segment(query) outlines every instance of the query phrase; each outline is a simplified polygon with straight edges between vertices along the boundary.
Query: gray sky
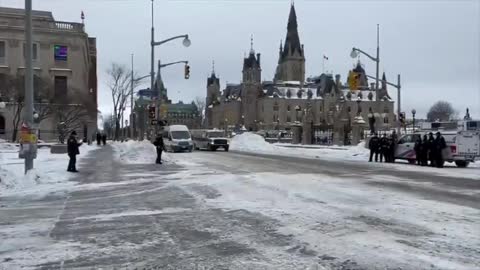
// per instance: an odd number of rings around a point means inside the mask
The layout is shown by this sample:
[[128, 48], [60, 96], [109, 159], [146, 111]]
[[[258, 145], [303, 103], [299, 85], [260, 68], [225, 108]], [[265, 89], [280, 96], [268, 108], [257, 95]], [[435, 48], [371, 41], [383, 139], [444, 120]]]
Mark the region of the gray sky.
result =
[[[327, 69], [342, 75], [343, 82], [349, 70], [356, 61], [349, 57], [353, 45], [374, 55], [376, 44], [376, 24], [380, 23], [380, 70], [386, 72], [388, 81], [396, 82], [396, 74], [400, 73], [402, 77], [402, 109], [408, 112], [415, 108], [421, 118], [436, 100], [449, 100], [463, 117], [466, 106], [476, 118], [480, 118], [480, 1], [470, 0], [435, 1], [431, 0], [415, 1], [359, 1], [295, 0], [301, 42], [305, 45], [307, 76], [318, 75], [322, 72], [322, 55], [328, 55]], [[211, 73], [212, 60], [215, 60], [216, 72], [220, 75], [222, 87], [228, 82], [239, 82], [241, 78], [242, 58], [250, 47], [250, 35], [254, 34], [254, 49], [262, 55], [263, 80], [272, 80], [276, 66], [280, 39], [284, 39], [291, 0], [176, 0], [156, 0], [155, 5], [156, 40], [164, 39], [175, 35], [189, 33], [193, 45], [187, 49], [183, 47], [180, 40], [157, 47], [155, 56], [165, 62], [189, 59], [191, 67], [191, 79], [183, 80], [183, 65], [166, 68], [162, 73], [170, 98], [174, 100], [190, 101], [196, 96], [205, 96], [207, 76]], [[56, 20], [80, 21], [80, 11], [84, 10], [86, 17], [86, 28], [90, 36], [97, 37], [100, 98], [100, 108], [104, 114], [110, 111], [111, 103], [105, 84], [105, 70], [112, 61], [130, 66], [130, 54], [135, 53], [135, 70], [141, 75], [149, 74], [150, 56], [150, 0], [33, 0], [35, 9], [52, 11]], [[0, 0], [0, 6], [23, 7], [24, 0]], [[368, 74], [375, 75], [375, 65], [368, 58], [361, 57]], [[391, 97], [396, 97], [396, 90], [389, 88]], [[145, 87], [150, 82], [145, 79]]]

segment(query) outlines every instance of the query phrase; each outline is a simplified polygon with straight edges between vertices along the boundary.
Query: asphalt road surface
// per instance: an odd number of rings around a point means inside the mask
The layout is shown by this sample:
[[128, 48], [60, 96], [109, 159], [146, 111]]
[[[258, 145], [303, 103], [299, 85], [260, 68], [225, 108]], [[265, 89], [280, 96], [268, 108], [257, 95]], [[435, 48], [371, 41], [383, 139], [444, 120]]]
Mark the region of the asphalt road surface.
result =
[[[79, 185], [72, 190], [52, 194], [42, 198], [6, 198], [2, 202], [0, 226], [8, 224], [19, 226], [33, 220], [40, 221], [36, 239], [25, 251], [36, 263], [25, 268], [38, 269], [348, 269], [474, 269], [480, 266], [480, 230], [478, 226], [480, 219], [480, 180], [439, 175], [399, 169], [376, 164], [320, 160], [226, 152], [199, 152], [170, 155], [173, 160], [160, 166], [152, 164], [125, 163], [115, 160], [112, 148], [108, 146], [93, 152], [82, 161], [81, 172], [75, 180]], [[23, 262], [17, 258], [8, 258], [0, 252], [5, 269], [21, 268]], [[290, 179], [312, 184], [298, 191]], [[53, 226], [42, 228], [41, 220], [52, 221]], [[393, 205], [391, 196], [399, 198]], [[376, 193], [385, 193], [376, 200]], [[281, 184], [276, 185], [277, 176]]]

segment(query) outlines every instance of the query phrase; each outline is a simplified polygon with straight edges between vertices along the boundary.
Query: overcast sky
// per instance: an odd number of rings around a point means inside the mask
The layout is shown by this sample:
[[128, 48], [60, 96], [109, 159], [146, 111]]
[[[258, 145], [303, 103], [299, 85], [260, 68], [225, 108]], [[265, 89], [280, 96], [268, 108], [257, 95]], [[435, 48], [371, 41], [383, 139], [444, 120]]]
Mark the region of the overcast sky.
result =
[[[376, 23], [380, 24], [380, 70], [386, 72], [388, 80], [396, 83], [397, 73], [402, 75], [402, 110], [409, 112], [415, 107], [420, 117], [424, 116], [429, 107], [437, 100], [451, 101], [462, 117], [467, 106], [476, 118], [480, 118], [480, 0], [422, 1], [358, 1], [295, 0], [300, 38], [305, 47], [307, 76], [322, 74], [322, 56], [328, 56], [327, 70], [341, 74], [343, 82], [356, 60], [350, 58], [350, 50], [354, 46], [374, 55], [376, 46]], [[280, 40], [285, 38], [291, 0], [155, 0], [156, 41], [180, 34], [189, 34], [193, 44], [188, 48], [183, 47], [180, 39], [156, 48], [156, 57], [164, 62], [188, 60], [191, 66], [191, 79], [183, 80], [183, 65], [168, 67], [162, 73], [171, 100], [190, 102], [196, 96], [206, 96], [206, 78], [210, 73], [214, 59], [216, 72], [221, 78], [222, 87], [228, 82], [239, 82], [241, 78], [242, 58], [250, 50], [250, 34], [254, 35], [254, 50], [262, 55], [263, 80], [272, 80], [276, 66]], [[84, 10], [86, 28], [90, 36], [97, 36], [100, 110], [104, 113], [111, 111], [111, 101], [105, 85], [105, 70], [112, 61], [130, 66], [130, 54], [134, 54], [136, 72], [141, 75], [149, 74], [150, 58], [150, 0], [33, 0], [34, 9], [52, 11], [56, 20], [71, 21], [80, 21], [80, 12]], [[375, 76], [375, 64], [365, 57], [360, 57], [368, 74]], [[0, 0], [0, 6], [23, 7], [24, 0]], [[396, 89], [389, 88], [390, 95], [396, 98]], [[150, 83], [146, 79], [145, 88]]]

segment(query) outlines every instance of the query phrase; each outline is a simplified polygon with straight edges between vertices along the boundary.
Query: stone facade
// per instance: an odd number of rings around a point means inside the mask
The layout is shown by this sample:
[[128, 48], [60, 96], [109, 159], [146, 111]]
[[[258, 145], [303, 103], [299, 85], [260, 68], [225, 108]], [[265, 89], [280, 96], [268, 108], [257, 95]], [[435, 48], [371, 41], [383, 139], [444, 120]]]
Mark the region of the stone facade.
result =
[[301, 44], [298, 35], [295, 9], [292, 4], [289, 17], [287, 37], [284, 47], [280, 49], [277, 71], [273, 81], [261, 81], [261, 69], [260, 54], [256, 54], [252, 47], [249, 54], [244, 60], [242, 82], [238, 84], [228, 84], [224, 90], [220, 91], [219, 78], [213, 73], [207, 80], [207, 124], [209, 128], [220, 128], [239, 129], [244, 126], [247, 130], [255, 131], [262, 130], [301, 130], [303, 134], [298, 137], [303, 143], [313, 143], [319, 141], [318, 137], [321, 132], [330, 132], [332, 137], [331, 143], [345, 144], [351, 141], [352, 131], [368, 128], [369, 119], [375, 118], [375, 126], [377, 130], [386, 130], [394, 126], [395, 117], [393, 103], [388, 94], [385, 73], [382, 82], [382, 87], [376, 92], [373, 84], [369, 86], [367, 76], [360, 62], [352, 69], [362, 81], [357, 89], [351, 89], [341, 82], [341, 75], [323, 74], [305, 80], [305, 65], [304, 48]]
[[[80, 136], [90, 138], [97, 130], [97, 91], [96, 40], [88, 35], [84, 30], [84, 24], [79, 23], [55, 21], [51, 12], [39, 11], [33, 11], [32, 21], [33, 29], [33, 51], [35, 106], [37, 112], [50, 110], [51, 115], [46, 116], [39, 124], [40, 132], [40, 139], [51, 140], [58, 138], [57, 129], [59, 121], [65, 121], [71, 108], [79, 118], [74, 121], [68, 121], [67, 125], [72, 129], [76, 129]], [[15, 96], [24, 92], [23, 84], [25, 71], [24, 56], [25, 25], [23, 9], [5, 8], [0, 8], [0, 100], [6, 103], [6, 108], [0, 110], [0, 118], [3, 118], [4, 126], [0, 126], [0, 138], [11, 139], [14, 126], [15, 109], [18, 105], [18, 100]], [[62, 110], [63, 115], [54, 113]]]

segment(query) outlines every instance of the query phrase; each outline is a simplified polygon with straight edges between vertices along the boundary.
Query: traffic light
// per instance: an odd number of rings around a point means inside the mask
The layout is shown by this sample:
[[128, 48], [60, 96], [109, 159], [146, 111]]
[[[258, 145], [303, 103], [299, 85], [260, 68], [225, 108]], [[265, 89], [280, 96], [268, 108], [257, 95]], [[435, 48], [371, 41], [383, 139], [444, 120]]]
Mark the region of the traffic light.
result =
[[156, 110], [155, 106], [150, 106], [149, 109], [149, 118], [151, 119], [155, 119], [156, 117]]
[[185, 64], [185, 71], [184, 73], [185, 79], [189, 79], [190, 77], [190, 66], [187, 64]]
[[400, 112], [399, 119], [399, 120], [403, 127], [404, 125], [405, 127], [406, 121], [405, 112]]

